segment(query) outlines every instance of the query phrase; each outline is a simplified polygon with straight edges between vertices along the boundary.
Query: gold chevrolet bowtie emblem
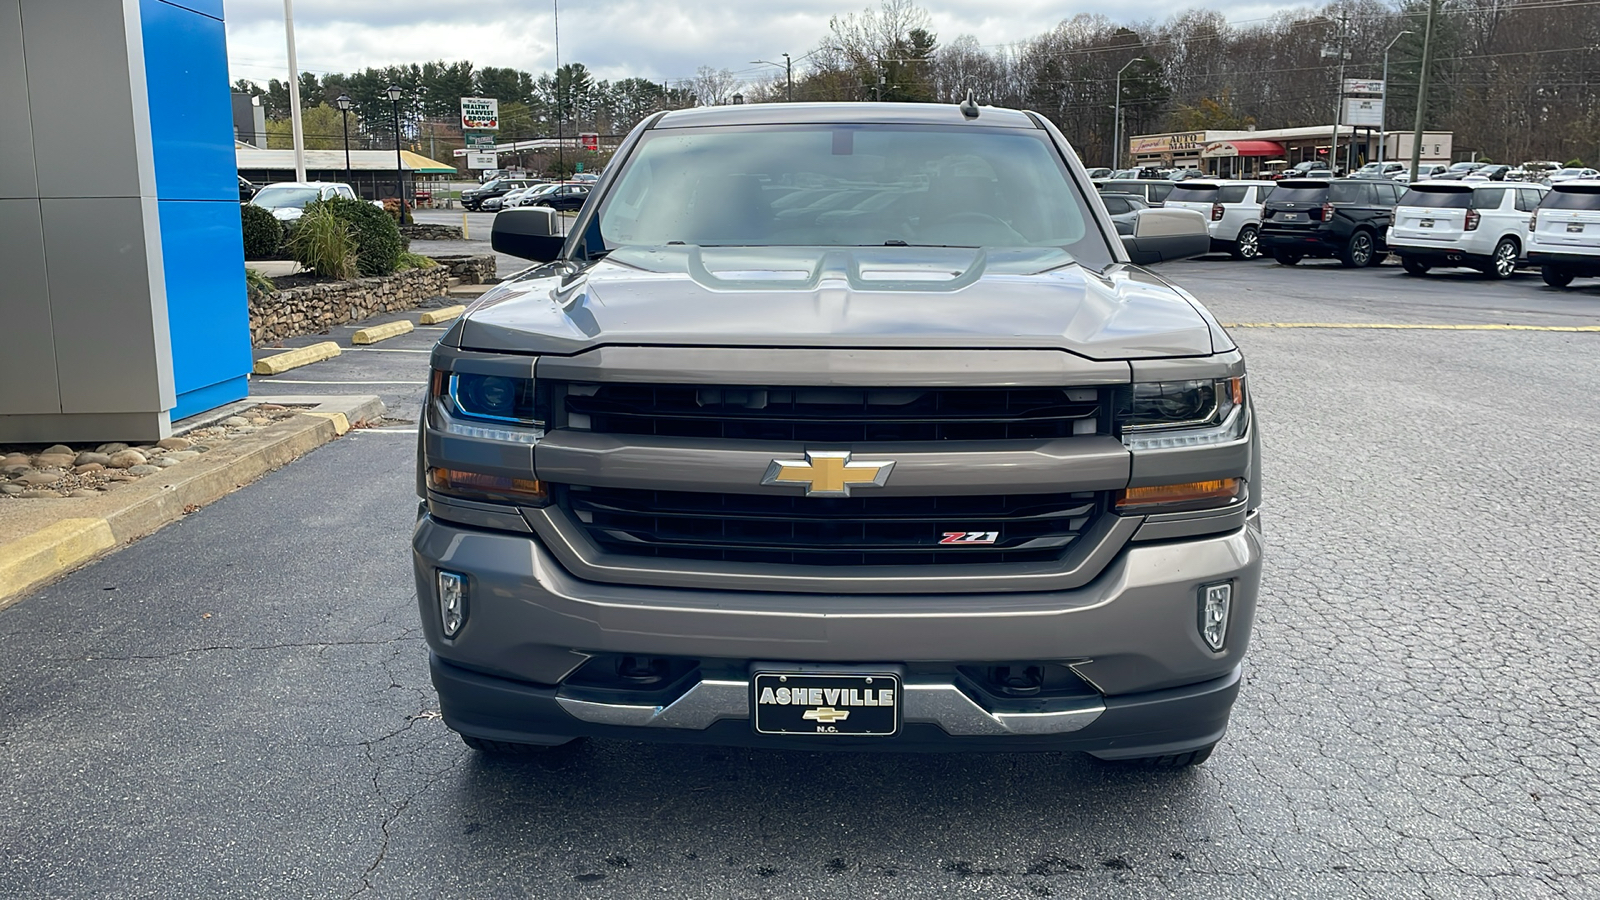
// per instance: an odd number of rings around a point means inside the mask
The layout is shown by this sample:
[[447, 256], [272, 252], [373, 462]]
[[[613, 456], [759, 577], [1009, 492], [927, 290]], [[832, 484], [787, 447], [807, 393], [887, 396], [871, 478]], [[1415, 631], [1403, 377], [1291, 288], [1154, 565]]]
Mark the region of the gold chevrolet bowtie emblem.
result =
[[852, 485], [860, 487], [883, 486], [895, 463], [891, 461], [852, 461], [849, 451], [806, 451], [806, 460], [772, 460], [762, 480], [762, 484], [805, 484], [807, 496], [849, 496]]
[[808, 710], [803, 714], [803, 719], [815, 721], [825, 725], [843, 721], [848, 718], [851, 713], [847, 710], [838, 710], [831, 707], [821, 707]]

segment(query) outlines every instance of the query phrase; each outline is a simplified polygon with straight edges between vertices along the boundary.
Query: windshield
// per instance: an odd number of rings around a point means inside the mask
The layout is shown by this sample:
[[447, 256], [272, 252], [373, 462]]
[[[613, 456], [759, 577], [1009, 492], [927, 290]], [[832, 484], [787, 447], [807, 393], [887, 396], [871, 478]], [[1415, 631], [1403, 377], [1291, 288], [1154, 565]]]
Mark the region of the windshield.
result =
[[254, 205], [269, 209], [302, 208], [319, 197], [319, 189], [311, 187], [267, 187], [255, 195], [250, 202]]
[[1086, 222], [1086, 207], [1044, 131], [963, 127], [823, 125], [672, 129], [646, 134], [597, 211], [598, 232], [604, 249], [677, 244], [703, 246], [943, 246], [1009, 248], [1062, 248], [1081, 261], [1110, 262], [1106, 240]]

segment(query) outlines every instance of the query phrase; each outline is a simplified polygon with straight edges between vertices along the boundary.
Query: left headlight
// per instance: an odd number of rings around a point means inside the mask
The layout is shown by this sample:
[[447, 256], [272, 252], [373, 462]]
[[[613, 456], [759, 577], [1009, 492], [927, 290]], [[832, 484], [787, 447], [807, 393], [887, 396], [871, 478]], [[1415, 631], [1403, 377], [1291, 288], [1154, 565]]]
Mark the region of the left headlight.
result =
[[1137, 382], [1119, 391], [1116, 412], [1117, 427], [1125, 446], [1135, 450], [1169, 449], [1222, 443], [1238, 439], [1244, 433], [1245, 381], [1243, 375], [1230, 378], [1157, 382]]

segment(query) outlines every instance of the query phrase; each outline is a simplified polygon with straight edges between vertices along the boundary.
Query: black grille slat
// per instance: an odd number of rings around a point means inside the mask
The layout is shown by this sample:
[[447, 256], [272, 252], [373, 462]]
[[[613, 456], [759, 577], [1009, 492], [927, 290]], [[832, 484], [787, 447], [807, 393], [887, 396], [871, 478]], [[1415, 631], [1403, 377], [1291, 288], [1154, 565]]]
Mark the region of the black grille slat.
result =
[[[727, 439], [848, 442], [1057, 439], [1099, 430], [1099, 397], [1073, 399], [1065, 388], [903, 388], [709, 387], [616, 383], [583, 386], [565, 395], [567, 416], [583, 417], [586, 429], [598, 433]], [[1089, 429], [1080, 429], [1077, 422], [1091, 422]]]
[[[985, 563], [1050, 561], [1058, 559], [1104, 509], [1103, 493], [974, 496], [809, 498], [799, 495], [702, 493], [571, 486], [555, 486], [557, 503], [597, 544], [614, 553], [647, 557], [824, 565], [964, 565]], [[938, 544], [946, 532], [999, 532], [996, 544], [953, 547]]]

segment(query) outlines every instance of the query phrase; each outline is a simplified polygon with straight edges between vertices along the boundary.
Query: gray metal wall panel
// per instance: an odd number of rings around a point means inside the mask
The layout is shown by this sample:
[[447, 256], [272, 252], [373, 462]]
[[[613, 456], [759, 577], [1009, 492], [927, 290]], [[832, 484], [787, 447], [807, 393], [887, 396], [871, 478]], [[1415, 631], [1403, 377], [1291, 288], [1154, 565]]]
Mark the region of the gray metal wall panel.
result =
[[59, 413], [61, 409], [42, 233], [39, 201], [30, 199], [0, 199], [0, 262], [5, 281], [0, 312], [5, 325], [0, 335], [0, 385], [9, 385], [0, 412], [15, 414]]
[[155, 185], [138, 0], [21, 0], [24, 52], [33, 132], [46, 145], [34, 156], [41, 198], [87, 197], [155, 197]]
[[63, 412], [74, 413], [138, 412], [170, 409], [175, 403], [160, 247], [157, 201], [152, 198], [102, 199], [46, 199], [41, 201], [44, 241]]
[[22, 34], [20, 0], [0, 0], [0, 124], [0, 189], [0, 198], [31, 198], [37, 196], [37, 180], [34, 163], [33, 134], [30, 119], [28, 90]]

